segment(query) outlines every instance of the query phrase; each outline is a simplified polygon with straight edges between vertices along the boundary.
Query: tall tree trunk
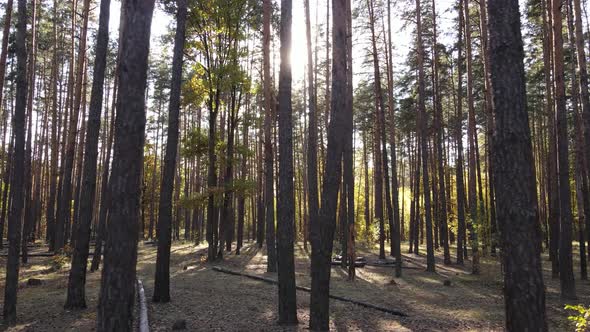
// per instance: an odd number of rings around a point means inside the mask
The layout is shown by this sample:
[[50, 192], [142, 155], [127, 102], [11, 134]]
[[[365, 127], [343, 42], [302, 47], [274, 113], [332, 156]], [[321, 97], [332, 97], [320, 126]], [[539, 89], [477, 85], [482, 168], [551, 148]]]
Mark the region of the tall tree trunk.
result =
[[267, 260], [267, 272], [275, 272], [277, 263], [275, 243], [274, 196], [274, 176], [272, 136], [272, 89], [270, 73], [270, 42], [271, 36], [270, 32], [271, 6], [270, 0], [263, 0], [263, 66], [264, 102], [264, 172], [265, 178], [264, 183], [265, 187], [264, 198], [264, 206], [266, 226]]
[[[243, 244], [244, 229], [246, 208], [246, 193], [240, 193], [238, 199], [238, 207], [237, 211], [238, 215], [238, 222], [236, 250], [236, 255], [239, 255]], [[250, 117], [250, 94], [248, 94], [247, 99], [246, 106], [246, 110], [244, 116], [242, 133], [243, 139], [243, 145], [249, 148], [249, 128], [251, 120]], [[242, 154], [241, 169], [241, 175], [242, 181], [247, 181], [249, 177], [248, 172], [248, 156]]]
[[294, 188], [293, 179], [294, 175], [293, 164], [293, 140], [291, 91], [292, 83], [291, 64], [289, 60], [291, 48], [292, 0], [281, 0], [280, 52], [279, 93], [278, 97], [279, 107], [278, 117], [279, 131], [279, 176], [277, 222], [277, 260], [278, 266], [279, 324], [286, 325], [298, 325], [297, 314], [296, 289], [294, 254], [294, 242], [295, 232], [294, 228], [295, 206]]
[[420, 0], [416, 0], [417, 37], [418, 59], [418, 89], [419, 93], [418, 104], [418, 130], [421, 136], [420, 147], [422, 154], [422, 179], [424, 195], [424, 202], [427, 248], [427, 271], [431, 272], [435, 272], [435, 266], [432, 227], [431, 202], [428, 163], [427, 130], [427, 119], [425, 105], [425, 90], [424, 67], [424, 52], [422, 38], [421, 11], [421, 4]]
[[434, 124], [436, 132], [435, 137], [436, 154], [438, 157], [437, 164], [435, 168], [438, 173], [439, 202], [438, 203], [439, 209], [437, 217], [440, 223], [440, 241], [443, 247], [444, 262], [445, 266], [451, 264], [450, 253], [448, 239], [447, 212], [447, 208], [445, 178], [443, 160], [443, 128], [442, 119], [443, 117], [441, 88], [439, 78], [439, 58], [437, 40], [437, 26], [436, 22], [437, 16], [435, 0], [432, 0], [433, 22], [434, 73], [435, 99], [434, 111], [435, 111]]
[[[307, 153], [307, 170], [308, 192], [308, 201], [309, 219], [308, 224], [311, 225], [317, 224], [318, 220], [319, 204], [318, 181], [318, 155], [317, 151], [318, 131], [316, 90], [314, 78], [314, 63], [312, 57], [311, 30], [309, 0], [304, 0], [306, 20], [307, 57], [308, 73], [309, 122], [307, 142], [308, 142]], [[317, 233], [311, 232], [310, 236], [317, 235]], [[312, 246], [315, 241], [311, 238]]]
[[27, 11], [26, 0], [18, 0], [18, 13], [16, 37], [17, 71], [17, 85], [16, 102], [13, 120], [13, 130], [15, 138], [11, 187], [12, 203], [10, 207], [8, 222], [8, 237], [9, 245], [7, 262], [3, 312], [3, 318], [6, 325], [12, 326], [16, 324], [16, 308], [19, 273], [19, 260], [22, 224], [21, 224], [24, 201], [24, 183], [25, 117], [27, 98], [27, 63], [26, 40]]
[[[31, 42], [30, 46], [31, 52], [31, 57], [27, 71], [29, 84], [28, 88], [27, 115], [27, 136], [25, 150], [25, 166], [24, 164], [25, 179], [24, 218], [23, 223], [22, 246], [22, 263], [25, 264], [28, 262], [28, 250], [27, 246], [30, 237], [30, 233], [35, 221], [33, 202], [33, 187], [32, 160], [34, 157], [32, 149], [33, 113], [33, 105], [35, 93], [35, 83], [36, 77], [35, 72], [37, 52], [36, 42], [37, 16], [37, 1], [33, 0], [31, 4], [32, 5], [31, 12], [32, 25], [31, 32]], [[40, 120], [37, 120], [37, 125]]]
[[312, 225], [312, 231], [317, 233], [313, 237], [316, 241], [312, 246], [311, 268], [312, 276], [310, 307], [310, 329], [316, 331], [324, 331], [329, 329], [329, 290], [334, 232], [336, 220], [336, 206], [339, 187], [342, 176], [342, 169], [341, 165], [346, 137], [352, 134], [352, 128], [346, 120], [347, 63], [346, 58], [346, 25], [347, 17], [345, 0], [332, 0], [333, 21], [332, 86], [331, 111], [330, 115], [331, 119], [328, 131], [328, 140], [326, 164], [324, 171], [320, 211], [317, 225]]
[[233, 86], [230, 95], [230, 102], [228, 103], [227, 130], [227, 142], [225, 164], [225, 171], [224, 180], [225, 192], [223, 196], [223, 206], [221, 216], [221, 223], [220, 227], [221, 231], [220, 239], [222, 244], [219, 249], [218, 255], [218, 259], [222, 259], [224, 250], [231, 251], [231, 235], [233, 230], [235, 217], [232, 205], [233, 201], [233, 168], [234, 160], [233, 158], [235, 142], [235, 132], [237, 113], [239, 106], [239, 102], [237, 99], [237, 87]]
[[[347, 205], [347, 225], [342, 225], [347, 235], [344, 240], [347, 244], [347, 251], [342, 253], [346, 255], [348, 263], [348, 280], [354, 280], [356, 275], [355, 263], [356, 259], [356, 253], [355, 240], [356, 236], [355, 227], [355, 210], [354, 193], [355, 189], [354, 182], [354, 137], [353, 130], [354, 126], [353, 103], [353, 69], [352, 46], [352, 15], [351, 0], [346, 0], [346, 59], [347, 65], [346, 80], [346, 124], [350, 129], [346, 134], [346, 138], [343, 156], [343, 175], [344, 177], [343, 184], [345, 191], [345, 202]], [[394, 172], [394, 178], [396, 173]]]
[[[584, 33], [582, 19], [580, 0], [573, 0], [575, 29], [575, 37], [578, 73], [579, 77], [579, 88], [582, 105], [582, 116], [585, 141], [585, 165], [590, 165], [590, 99], [587, 64], [586, 55], [584, 45]], [[590, 240], [590, 216], [585, 218], [586, 237]], [[588, 255], [590, 258], [590, 244], [588, 247]], [[590, 171], [586, 167], [586, 172]]]
[[548, 171], [548, 182], [549, 218], [550, 228], [549, 255], [552, 265], [552, 278], [559, 278], [559, 260], [558, 253], [560, 228], [559, 221], [560, 217], [557, 169], [557, 152], [556, 148], [555, 105], [553, 98], [554, 88], [552, 77], [552, 49], [553, 45], [552, 22], [552, 12], [550, 0], [542, 0], [543, 14], [543, 32], [544, 36], [543, 50], [544, 66], [546, 106], [546, 112], [548, 117], [549, 133], [549, 153], [547, 165]]
[[[580, 257], [580, 265], [581, 279], [587, 280], [587, 267], [585, 247], [584, 225], [586, 213], [589, 209], [588, 204], [589, 202], [588, 183], [585, 165], [584, 142], [584, 135], [582, 127], [583, 119], [580, 113], [579, 106], [580, 95], [579, 91], [576, 87], [578, 78], [576, 73], [577, 59], [569, 63], [570, 77], [572, 85], [571, 102], [574, 113], [574, 119], [576, 119], [574, 126], [574, 153], [575, 157], [574, 168], [575, 188], [577, 208]], [[567, 26], [569, 46], [572, 54], [576, 53], [575, 33], [572, 0], [566, 3], [567, 9]]]
[[375, 208], [375, 216], [379, 222], [379, 259], [385, 259], [385, 218], [383, 208], [383, 173], [387, 173], [387, 169], [383, 167], [388, 165], [386, 160], [384, 163], [383, 159], [387, 159], [386, 153], [386, 149], [381, 150], [382, 138], [385, 134], [381, 116], [384, 106], [384, 98], [382, 93], [381, 84], [379, 59], [377, 51], [377, 38], [375, 30], [375, 25], [374, 4], [373, 0], [368, 0], [367, 5], [369, 12], [369, 21], [371, 33], [372, 52], [374, 73], [375, 100], [374, 129], [374, 143], [375, 157], [374, 164], [375, 196], [374, 200]]
[[488, 2], [490, 37], [489, 41], [491, 78], [493, 90], [496, 125], [492, 150], [494, 151], [493, 162], [495, 173], [494, 177], [497, 201], [497, 215], [502, 241], [503, 259], [505, 271], [504, 282], [506, 329], [510, 331], [547, 331], [547, 324], [545, 314], [545, 298], [540, 255], [541, 241], [537, 210], [536, 188], [530, 131], [526, 103], [524, 61], [524, 53], [520, 27], [518, 0], [494, 0]]
[[559, 192], [560, 227], [559, 260], [561, 295], [563, 299], [576, 299], [573, 270], [572, 247], [572, 226], [571, 195], [569, 177], [568, 140], [567, 127], [567, 115], [564, 76], [564, 66], [562, 22], [562, 11], [561, 13], [562, 2], [557, 0], [552, 0], [554, 69], [556, 117], [557, 145]]
[[54, 46], [52, 57], [51, 89], [52, 97], [52, 112], [51, 147], [51, 157], [49, 185], [49, 196], [47, 201], [46, 216], [46, 223], [48, 238], [50, 244], [49, 249], [54, 250], [53, 246], [55, 238], [55, 212], [57, 184], [59, 151], [59, 140], [57, 130], [59, 126], [58, 111], [58, 51], [59, 53], [57, 34], [57, 0], [53, 1], [53, 16], [52, 29]]
[[462, 71], [461, 71], [463, 60], [462, 56], [463, 32], [463, 0], [459, 0], [459, 25], [458, 48], [458, 54], [457, 75], [458, 79], [457, 98], [456, 135], [455, 139], [457, 146], [456, 177], [457, 211], [458, 228], [457, 233], [457, 264], [463, 265], [464, 261], [464, 257], [463, 253], [465, 249], [464, 245], [465, 241], [464, 235], [465, 233], [465, 203], [464, 199], [465, 195], [464, 191], [463, 150], [463, 134], [462, 123], [463, 119], [462, 104], [463, 95], [462, 80]]
[[110, 0], [101, 0], [98, 32], [95, 52], [96, 56], [94, 67], [92, 91], [88, 121], [87, 135], [85, 142], [85, 152], [83, 170], [83, 179], [80, 200], [80, 211], [75, 244], [72, 261], [72, 265], [69, 276], [67, 297], [65, 307], [69, 309], [86, 308], [85, 295], [85, 285], [90, 236], [90, 229], [93, 216], [95, 197], [98, 148], [103, 98], [103, 92], [107, 55], [109, 36], [108, 30], [110, 11]]
[[[67, 138], [63, 179], [61, 188], [62, 196], [58, 204], [58, 225], [62, 225], [66, 225], [66, 231], [70, 225], [71, 215], [72, 185], [73, 170], [77, 133], [77, 129], [82, 97], [82, 86], [84, 69], [84, 65], [86, 54], [86, 42], [90, 0], [84, 0], [83, 19], [79, 46], [75, 79], [75, 89], [74, 98], [68, 131]], [[58, 226], [56, 240], [56, 246], [55, 250], [59, 251], [63, 249], [67, 235], [62, 235]], [[73, 1], [73, 8], [76, 9], [76, 1]]]
[[467, 90], [468, 112], [468, 129], [467, 133], [468, 139], [468, 166], [469, 170], [468, 174], [469, 178], [468, 185], [468, 196], [470, 219], [469, 227], [470, 231], [470, 243], [472, 251], [472, 274], [479, 274], [478, 229], [480, 222], [480, 218], [478, 210], [477, 195], [476, 146], [477, 134], [476, 129], [475, 110], [473, 90], [473, 67], [470, 18], [469, 0], [464, 0], [464, 8], [465, 43], [466, 53], [467, 75]]
[[[98, 216], [98, 227], [97, 236], [95, 240], [95, 252], [94, 252], [90, 271], [92, 272], [96, 271], [99, 267], [102, 255], [102, 250], [106, 236], [106, 228], [107, 216], [110, 204], [110, 177], [111, 155], [114, 138], [116, 105], [118, 98], [118, 70], [120, 58], [118, 54], [117, 59], [117, 64], [114, 77], [112, 98], [111, 111], [106, 148], [106, 154], [103, 163], [103, 168], [101, 178], [100, 198], [101, 197]], [[121, 35], [121, 28], [119, 31]]]
[[154, 0], [124, 2], [121, 9], [124, 13], [123, 18], [123, 31], [121, 47], [121, 67], [126, 69], [119, 72], [120, 91], [117, 107], [114, 154], [111, 178], [111, 197], [107, 240], [105, 248], [104, 266], [102, 272], [100, 298], [98, 308], [97, 331], [131, 330], [133, 321], [137, 252], [138, 229], [140, 205], [141, 172], [143, 163], [143, 148], [145, 140], [145, 94], [147, 74], [150, 32], [154, 4]]
[[[178, 147], [180, 98], [181, 90], [183, 57], [185, 38], [187, 11], [187, 0], [177, 0], [176, 27], [173, 58], [168, 123], [168, 130], [160, 197], [158, 223], [158, 245], [153, 300], [155, 302], [170, 302], [170, 274], [169, 270], [170, 264], [171, 232], [172, 206], [172, 199]], [[180, 182], [175, 185], [179, 186]]]
[[393, 61], [392, 57], [393, 49], [393, 44], [391, 34], [391, 1], [387, 0], [387, 16], [388, 46], [387, 44], [388, 64], [387, 78], [388, 84], [388, 105], [390, 121], [391, 164], [392, 172], [391, 177], [392, 207], [393, 217], [390, 234], [391, 255], [396, 258], [395, 273], [396, 277], [400, 277], [402, 270], [401, 247], [399, 197], [398, 173], [396, 145], [395, 111], [394, 107], [393, 84]]
[[[2, 109], [3, 101], [3, 96], [5, 77], [6, 64], [8, 47], [8, 42], [11, 24], [12, 13], [13, 9], [13, 0], [8, 0], [6, 4], [4, 21], [2, 37], [2, 42], [0, 54], [0, 109]], [[4, 109], [3, 113], [7, 112]], [[4, 114], [1, 115], [4, 116]]]

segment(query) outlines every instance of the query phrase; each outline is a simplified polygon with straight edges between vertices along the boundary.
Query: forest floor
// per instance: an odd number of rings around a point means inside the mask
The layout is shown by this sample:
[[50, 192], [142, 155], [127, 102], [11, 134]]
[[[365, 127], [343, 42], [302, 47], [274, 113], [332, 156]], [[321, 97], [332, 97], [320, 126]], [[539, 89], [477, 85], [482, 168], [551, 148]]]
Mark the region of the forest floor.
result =
[[[470, 275], [470, 264], [442, 266], [442, 251], [437, 252], [437, 273], [424, 272], [425, 257], [406, 253], [408, 248], [404, 248], [404, 268], [402, 278], [393, 278], [394, 267], [368, 266], [356, 269], [356, 280], [350, 283], [345, 270], [335, 265], [332, 270], [331, 294], [405, 313], [407, 318], [332, 299], [330, 328], [335, 331], [478, 331], [502, 330], [504, 322], [502, 287], [503, 283], [498, 258], [482, 257], [480, 276]], [[153, 291], [153, 278], [155, 270], [156, 246], [140, 244], [137, 268], [138, 277], [143, 281], [149, 304], [149, 318], [152, 331], [170, 331], [177, 320], [185, 320], [189, 331], [306, 331], [309, 323], [309, 292], [297, 291], [299, 326], [287, 328], [276, 325], [278, 295], [275, 285], [244, 277], [226, 274], [212, 270], [215, 266], [234, 271], [276, 280], [276, 273], [266, 273], [266, 257], [264, 248], [260, 249], [250, 241], [243, 247], [241, 255], [227, 252], [223, 262], [212, 264], [206, 263], [206, 246], [178, 242], [173, 245], [171, 268], [171, 303], [156, 304], [149, 301]], [[67, 290], [68, 264], [59, 270], [54, 267], [59, 264], [52, 257], [31, 257], [29, 263], [21, 267], [18, 303], [18, 326], [8, 329], [0, 324], [0, 330], [17, 331], [94, 331], [101, 272], [88, 273], [86, 290], [88, 309], [76, 311], [63, 310]], [[556, 331], [572, 330], [559, 295], [559, 280], [551, 279], [550, 264], [544, 255], [545, 284], [547, 291], [547, 309], [549, 328]], [[299, 242], [296, 246], [296, 276], [298, 286], [310, 287], [309, 253]], [[579, 279], [579, 263], [575, 266], [576, 286], [579, 302], [587, 302], [590, 297], [590, 283]], [[378, 260], [376, 248], [365, 249], [358, 248], [357, 254], [366, 257], [371, 263]], [[0, 259], [0, 297], [3, 298], [6, 259], [3, 255]], [[27, 286], [29, 278], [42, 279], [40, 286]], [[32, 248], [31, 253], [47, 252], [45, 247]], [[450, 287], [444, 285], [445, 280], [451, 281]]]

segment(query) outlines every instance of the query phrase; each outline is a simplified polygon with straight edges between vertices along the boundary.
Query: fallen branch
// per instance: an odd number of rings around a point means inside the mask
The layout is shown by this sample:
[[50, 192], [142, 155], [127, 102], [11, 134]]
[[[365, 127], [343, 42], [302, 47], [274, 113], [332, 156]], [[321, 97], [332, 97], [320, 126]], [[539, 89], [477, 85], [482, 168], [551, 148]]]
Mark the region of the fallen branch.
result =
[[139, 332], [149, 332], [149, 326], [147, 306], [147, 302], [145, 296], [145, 292], [141, 280], [137, 279], [137, 285], [140, 310], [139, 328]]
[[[394, 315], [404, 317], [409, 317], [406, 313], [400, 311], [379, 306], [368, 303], [362, 302], [341, 296], [330, 294], [329, 296], [330, 298], [344, 302], [351, 303], [363, 307], [372, 309]], [[232, 275], [241, 276], [256, 280], [261, 281], [275, 285], [279, 283], [275, 280], [263, 277], [239, 272], [215, 266], [216, 267], [211, 268], [215, 271]], [[300, 286], [296, 286], [297, 290], [303, 291], [311, 293], [311, 289], [306, 287]]]
[[[51, 257], [55, 256], [55, 253], [51, 252], [45, 252], [41, 253], [31, 253], [27, 254], [27, 257]], [[8, 254], [2, 253], [1, 255], [0, 253], [0, 257], [8, 257]], [[89, 256], [93, 256], [94, 253], [93, 252], [89, 252], [88, 254]], [[22, 257], [23, 255], [21, 252], [20, 256]]]
[[[388, 268], [388, 267], [392, 268], [396, 266], [396, 264], [394, 263], [368, 263], [365, 265], [375, 267], [383, 267]], [[402, 267], [402, 269], [408, 269], [419, 270], [423, 269], [421, 267], [409, 266], [405, 264], [403, 264]]]

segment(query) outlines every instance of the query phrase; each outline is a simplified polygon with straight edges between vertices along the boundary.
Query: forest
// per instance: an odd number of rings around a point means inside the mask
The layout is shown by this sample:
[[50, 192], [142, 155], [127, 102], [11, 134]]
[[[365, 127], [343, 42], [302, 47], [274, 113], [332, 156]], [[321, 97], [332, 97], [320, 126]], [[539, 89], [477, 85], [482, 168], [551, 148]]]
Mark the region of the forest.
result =
[[589, 81], [590, 3], [583, 0], [0, 0], [0, 287], [3, 331], [550, 331], [590, 331], [590, 86]]

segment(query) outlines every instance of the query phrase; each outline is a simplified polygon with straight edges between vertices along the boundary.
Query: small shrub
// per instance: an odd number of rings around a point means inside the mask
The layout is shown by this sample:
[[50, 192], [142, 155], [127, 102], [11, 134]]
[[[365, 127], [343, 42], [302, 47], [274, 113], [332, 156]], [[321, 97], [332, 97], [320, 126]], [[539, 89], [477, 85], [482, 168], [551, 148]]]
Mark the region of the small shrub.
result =
[[73, 254], [73, 248], [69, 245], [71, 244], [66, 244], [62, 250], [62, 254], [69, 257], [70, 256]]
[[59, 254], [60, 255], [56, 255], [51, 258], [51, 266], [52, 270], [56, 271], [60, 270], [68, 263], [69, 259], [67, 255]]
[[575, 332], [590, 332], [590, 308], [582, 305], [566, 305], [564, 309], [574, 311], [574, 314], [568, 316], [568, 320], [569, 320], [575, 324]]

